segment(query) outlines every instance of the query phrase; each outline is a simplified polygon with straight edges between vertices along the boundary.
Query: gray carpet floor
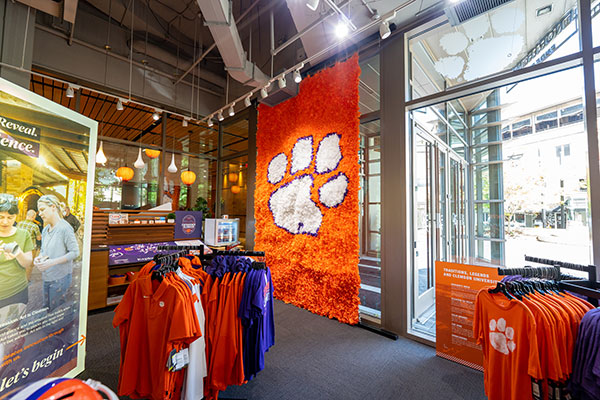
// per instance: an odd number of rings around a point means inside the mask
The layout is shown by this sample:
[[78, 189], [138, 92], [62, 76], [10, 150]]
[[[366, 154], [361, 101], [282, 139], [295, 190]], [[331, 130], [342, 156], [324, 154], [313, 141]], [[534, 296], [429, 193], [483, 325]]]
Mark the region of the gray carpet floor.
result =
[[[483, 392], [483, 377], [481, 373], [437, 357], [433, 348], [404, 338], [394, 341], [360, 328], [343, 324], [275, 300], [276, 345], [265, 355], [265, 369], [246, 385], [231, 387], [221, 394], [220, 398], [265, 400], [324, 399], [428, 400], [441, 398], [446, 399], [485, 399]], [[98, 380], [116, 390], [119, 367], [119, 343], [118, 330], [111, 327], [113, 311], [89, 315], [88, 323], [86, 371], [79, 376], [83, 379], [91, 378]]]

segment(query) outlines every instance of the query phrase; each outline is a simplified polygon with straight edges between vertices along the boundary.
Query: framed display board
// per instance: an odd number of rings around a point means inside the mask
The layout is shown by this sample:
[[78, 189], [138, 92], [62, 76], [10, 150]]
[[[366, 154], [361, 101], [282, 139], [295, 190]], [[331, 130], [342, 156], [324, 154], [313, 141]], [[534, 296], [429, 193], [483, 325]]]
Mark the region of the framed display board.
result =
[[0, 368], [0, 398], [33, 381], [54, 376], [73, 377], [84, 370], [87, 311], [87, 300], [97, 129], [97, 122], [1, 78], [0, 80], [0, 353], [2, 357]]
[[436, 261], [436, 355], [481, 371], [483, 370], [483, 354], [473, 335], [473, 322], [475, 306], [475, 301], [478, 291], [485, 287], [494, 286], [501, 279], [497, 273], [497, 266], [493, 267], [448, 262]]

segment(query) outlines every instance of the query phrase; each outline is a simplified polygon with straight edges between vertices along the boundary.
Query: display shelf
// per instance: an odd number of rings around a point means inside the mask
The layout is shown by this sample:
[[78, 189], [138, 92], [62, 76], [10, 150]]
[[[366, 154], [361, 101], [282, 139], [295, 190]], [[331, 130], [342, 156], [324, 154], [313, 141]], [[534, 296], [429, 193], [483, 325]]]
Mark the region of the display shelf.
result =
[[107, 287], [110, 288], [118, 287], [127, 286], [131, 283], [130, 281], [126, 281], [126, 282], [118, 284], [108, 284]]

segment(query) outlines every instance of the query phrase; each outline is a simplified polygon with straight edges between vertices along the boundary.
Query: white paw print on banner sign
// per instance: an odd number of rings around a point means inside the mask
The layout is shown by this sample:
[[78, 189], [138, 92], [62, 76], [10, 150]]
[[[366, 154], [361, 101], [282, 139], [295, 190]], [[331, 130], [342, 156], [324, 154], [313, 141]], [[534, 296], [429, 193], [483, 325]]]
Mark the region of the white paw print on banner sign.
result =
[[[313, 177], [310, 171], [305, 171], [290, 182], [275, 188], [269, 199], [269, 208], [273, 216], [275, 225], [293, 234], [304, 234], [316, 236], [322, 223], [323, 215], [320, 208], [311, 198], [311, 192], [313, 188]], [[316, 151], [314, 173], [319, 174], [325, 174], [333, 172], [337, 169], [343, 157], [340, 148], [340, 135], [331, 132], [320, 141]], [[345, 200], [349, 179], [344, 173], [340, 172], [330, 177], [328, 181], [318, 189], [319, 201], [324, 207], [331, 208], [339, 206]], [[293, 176], [310, 167], [313, 159], [313, 136], [307, 136], [297, 140], [292, 150], [291, 163], [289, 174]], [[284, 178], [288, 172], [288, 159], [284, 153], [279, 153], [269, 162], [267, 179], [272, 185], [278, 185]]]
[[514, 338], [514, 328], [506, 326], [506, 322], [503, 318], [499, 318], [498, 321], [491, 319], [489, 323], [490, 331], [489, 336], [492, 347], [496, 350], [502, 353], [507, 355], [515, 350], [516, 346], [513, 340]]

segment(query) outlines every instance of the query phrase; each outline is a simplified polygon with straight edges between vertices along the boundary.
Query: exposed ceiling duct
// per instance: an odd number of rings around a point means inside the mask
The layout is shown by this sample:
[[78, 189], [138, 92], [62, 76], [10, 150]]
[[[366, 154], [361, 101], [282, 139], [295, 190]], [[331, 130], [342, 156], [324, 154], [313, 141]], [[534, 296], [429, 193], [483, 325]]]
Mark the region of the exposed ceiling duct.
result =
[[241, 41], [237, 27], [232, 14], [231, 6], [231, 2], [226, 0], [196, 0], [199, 6], [205, 21], [205, 25], [208, 26], [225, 65], [225, 68], [232, 78], [246, 85], [257, 87], [264, 86], [270, 78], [266, 75], [253, 63], [248, 60]]

